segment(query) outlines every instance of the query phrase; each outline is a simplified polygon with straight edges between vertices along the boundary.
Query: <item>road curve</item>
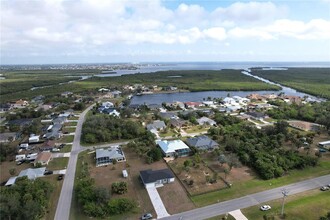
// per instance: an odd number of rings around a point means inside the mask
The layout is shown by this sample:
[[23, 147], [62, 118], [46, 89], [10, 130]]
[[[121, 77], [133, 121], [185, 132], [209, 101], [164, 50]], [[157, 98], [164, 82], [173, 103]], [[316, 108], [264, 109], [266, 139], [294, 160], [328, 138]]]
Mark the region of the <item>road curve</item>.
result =
[[80, 142], [82, 127], [85, 117], [87, 113], [94, 105], [89, 106], [84, 112], [81, 113], [76, 127], [74, 140], [72, 146], [71, 153], [68, 164], [60, 195], [54, 219], [57, 220], [68, 220], [70, 215], [70, 210], [71, 206], [73, 189], [75, 176], [76, 167], [78, 156], [79, 153], [84, 150], [80, 145]]
[[330, 175], [326, 175], [320, 177], [299, 182], [284, 186], [261, 192], [253, 194], [248, 195], [243, 197], [203, 207], [180, 213], [167, 217], [160, 219], [165, 220], [176, 220], [180, 219], [185, 220], [198, 220], [205, 219], [224, 214], [228, 213], [228, 212], [260, 204], [276, 199], [282, 198], [282, 190], [285, 189], [289, 192], [288, 196], [321, 187], [321, 186], [325, 185], [330, 184]]

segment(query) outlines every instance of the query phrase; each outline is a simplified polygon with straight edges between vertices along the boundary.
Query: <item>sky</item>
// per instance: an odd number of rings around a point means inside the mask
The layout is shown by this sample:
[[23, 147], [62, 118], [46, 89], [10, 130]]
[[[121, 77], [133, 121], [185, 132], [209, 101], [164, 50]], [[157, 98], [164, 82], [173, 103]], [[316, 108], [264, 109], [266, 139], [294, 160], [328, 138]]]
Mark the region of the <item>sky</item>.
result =
[[207, 61], [217, 62], [236, 61], [296, 61], [300, 62], [313, 61], [325, 61], [330, 62], [330, 0], [316, 0], [238, 1], [206, 0], [202, 1], [192, 0], [188, 1], [134, 0], [1, 0], [0, 13], [0, 47], [0, 64], [41, 64], [86, 63], [149, 62], [184, 62]]

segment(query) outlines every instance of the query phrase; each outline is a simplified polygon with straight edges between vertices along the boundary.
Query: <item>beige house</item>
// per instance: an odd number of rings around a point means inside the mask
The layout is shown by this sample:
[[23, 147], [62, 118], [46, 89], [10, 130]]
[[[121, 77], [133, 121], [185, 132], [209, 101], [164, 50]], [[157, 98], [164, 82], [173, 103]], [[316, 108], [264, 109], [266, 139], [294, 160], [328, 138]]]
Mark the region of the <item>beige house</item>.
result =
[[41, 164], [42, 166], [47, 165], [48, 165], [48, 164], [50, 161], [52, 157], [52, 154], [49, 152], [41, 152], [41, 154], [40, 152], [34, 162], [34, 166], [38, 165], [36, 164]]

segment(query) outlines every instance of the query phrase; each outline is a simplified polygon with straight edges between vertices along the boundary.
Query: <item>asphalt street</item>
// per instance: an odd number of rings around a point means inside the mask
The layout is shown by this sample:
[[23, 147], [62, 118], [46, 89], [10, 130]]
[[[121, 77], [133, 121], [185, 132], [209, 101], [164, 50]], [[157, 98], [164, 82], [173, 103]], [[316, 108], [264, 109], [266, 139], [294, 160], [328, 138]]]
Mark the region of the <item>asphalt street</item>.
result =
[[80, 145], [81, 132], [83, 123], [85, 119], [86, 113], [95, 105], [93, 105], [88, 108], [80, 115], [78, 123], [76, 128], [75, 135], [69, 160], [63, 184], [55, 215], [54, 219], [57, 220], [68, 220], [70, 215], [70, 210], [71, 206], [73, 189], [75, 174], [78, 155], [80, 152], [84, 150]]
[[[224, 214], [234, 210], [241, 209], [256, 205], [260, 205], [266, 202], [276, 199], [282, 198], [282, 190], [284, 189], [289, 192], [288, 196], [306, 191], [317, 188], [319, 188], [324, 185], [330, 184], [330, 175], [327, 175], [312, 179], [311, 179], [284, 186], [261, 192], [253, 194], [248, 195], [243, 197], [207, 206], [176, 214], [165, 218], [160, 218], [163, 220], [198, 220], [205, 219]], [[323, 193], [328, 193], [327, 191]]]

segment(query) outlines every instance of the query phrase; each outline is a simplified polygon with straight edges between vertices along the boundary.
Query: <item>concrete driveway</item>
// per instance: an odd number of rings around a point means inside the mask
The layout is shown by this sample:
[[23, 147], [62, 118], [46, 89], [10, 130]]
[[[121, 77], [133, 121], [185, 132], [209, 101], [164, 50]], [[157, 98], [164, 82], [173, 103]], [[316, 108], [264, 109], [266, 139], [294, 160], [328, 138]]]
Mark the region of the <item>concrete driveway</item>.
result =
[[156, 188], [157, 187], [148, 187], [150, 188], [146, 188], [149, 195], [151, 201], [157, 214], [157, 218], [161, 218], [165, 217], [170, 216], [167, 211], [164, 205]]
[[52, 158], [57, 158], [66, 157], [70, 157], [70, 152], [66, 153], [52, 153]]
[[231, 212], [228, 213], [231, 215], [237, 220], [248, 220], [239, 209]]

